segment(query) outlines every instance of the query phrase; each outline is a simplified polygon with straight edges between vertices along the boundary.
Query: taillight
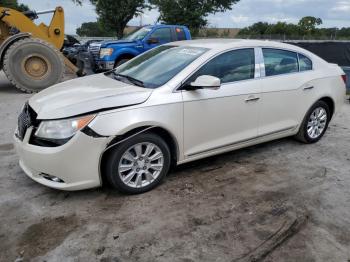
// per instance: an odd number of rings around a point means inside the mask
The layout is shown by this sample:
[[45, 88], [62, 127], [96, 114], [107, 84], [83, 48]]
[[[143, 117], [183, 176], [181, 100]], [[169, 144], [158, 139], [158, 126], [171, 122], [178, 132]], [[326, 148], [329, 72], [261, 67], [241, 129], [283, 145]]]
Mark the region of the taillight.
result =
[[347, 84], [347, 75], [345, 74], [341, 76], [345, 84]]

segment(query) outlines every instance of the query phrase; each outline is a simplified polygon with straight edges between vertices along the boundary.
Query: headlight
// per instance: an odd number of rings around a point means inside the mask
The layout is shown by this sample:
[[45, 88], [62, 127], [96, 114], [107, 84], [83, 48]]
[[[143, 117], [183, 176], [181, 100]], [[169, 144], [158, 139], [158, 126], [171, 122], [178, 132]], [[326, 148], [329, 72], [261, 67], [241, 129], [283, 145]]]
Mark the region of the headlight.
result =
[[113, 48], [101, 48], [100, 51], [100, 58], [103, 58], [105, 56], [110, 56], [113, 52]]
[[35, 136], [46, 139], [66, 139], [72, 137], [75, 133], [83, 128], [91, 122], [96, 115], [89, 115], [85, 116], [75, 118], [58, 120], [42, 121], [39, 126], [36, 132], [35, 131]]

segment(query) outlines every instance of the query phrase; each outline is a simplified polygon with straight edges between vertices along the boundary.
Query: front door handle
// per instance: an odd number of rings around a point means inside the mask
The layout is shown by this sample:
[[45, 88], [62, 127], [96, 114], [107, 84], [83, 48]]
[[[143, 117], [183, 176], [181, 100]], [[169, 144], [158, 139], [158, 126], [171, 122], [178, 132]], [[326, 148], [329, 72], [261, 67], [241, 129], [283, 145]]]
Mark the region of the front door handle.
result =
[[305, 90], [310, 90], [314, 88], [314, 86], [308, 86], [303, 89]]
[[261, 98], [254, 96], [250, 96], [244, 101], [248, 102], [252, 102], [257, 101]]

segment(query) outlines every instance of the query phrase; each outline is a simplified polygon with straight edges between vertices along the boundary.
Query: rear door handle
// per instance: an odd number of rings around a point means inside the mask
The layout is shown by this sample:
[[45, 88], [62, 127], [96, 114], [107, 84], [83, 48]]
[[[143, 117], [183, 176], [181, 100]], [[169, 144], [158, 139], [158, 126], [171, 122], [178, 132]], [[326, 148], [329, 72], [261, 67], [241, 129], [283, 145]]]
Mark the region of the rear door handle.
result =
[[257, 101], [261, 98], [254, 96], [250, 96], [244, 101], [248, 102], [252, 102]]
[[310, 90], [314, 88], [314, 86], [307, 86], [309, 87], [305, 87], [304, 90]]

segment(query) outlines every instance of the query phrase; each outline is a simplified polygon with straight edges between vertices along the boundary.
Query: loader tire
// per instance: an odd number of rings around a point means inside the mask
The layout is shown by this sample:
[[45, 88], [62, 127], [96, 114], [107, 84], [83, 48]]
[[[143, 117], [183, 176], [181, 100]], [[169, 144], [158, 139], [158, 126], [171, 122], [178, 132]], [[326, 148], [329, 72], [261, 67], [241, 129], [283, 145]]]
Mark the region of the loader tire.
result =
[[27, 93], [35, 93], [62, 81], [65, 73], [65, 65], [62, 54], [52, 45], [42, 40], [34, 38], [26, 38], [17, 41], [9, 47], [5, 54], [3, 64], [3, 69], [10, 82], [18, 89]]

